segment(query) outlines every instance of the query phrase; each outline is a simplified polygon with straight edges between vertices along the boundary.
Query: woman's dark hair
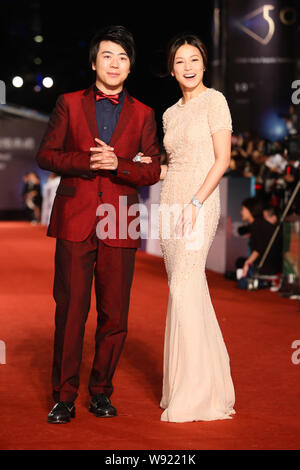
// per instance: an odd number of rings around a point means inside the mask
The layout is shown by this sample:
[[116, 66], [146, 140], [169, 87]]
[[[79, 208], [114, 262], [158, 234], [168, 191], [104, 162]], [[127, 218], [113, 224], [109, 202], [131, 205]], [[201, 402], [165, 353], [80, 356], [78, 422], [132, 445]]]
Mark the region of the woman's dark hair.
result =
[[205, 45], [197, 35], [192, 33], [187, 32], [185, 33], [181, 33], [172, 38], [169, 43], [167, 47], [167, 68], [169, 73], [172, 73], [174, 61], [177, 50], [184, 44], [189, 44], [197, 48], [200, 52], [203, 60], [204, 67], [206, 70], [208, 61], [207, 58], [207, 50]]
[[131, 67], [132, 68], [135, 62], [135, 58], [136, 54], [135, 49], [135, 44], [133, 36], [124, 26], [108, 26], [98, 31], [91, 40], [89, 54], [89, 59], [91, 64], [96, 62], [96, 60], [99, 49], [100, 42], [105, 41], [110, 41], [119, 44], [125, 51], [129, 58]]
[[254, 198], [247, 198], [242, 202], [242, 206], [246, 207], [250, 212], [254, 218], [263, 217], [263, 207], [261, 202], [259, 199], [252, 197]]

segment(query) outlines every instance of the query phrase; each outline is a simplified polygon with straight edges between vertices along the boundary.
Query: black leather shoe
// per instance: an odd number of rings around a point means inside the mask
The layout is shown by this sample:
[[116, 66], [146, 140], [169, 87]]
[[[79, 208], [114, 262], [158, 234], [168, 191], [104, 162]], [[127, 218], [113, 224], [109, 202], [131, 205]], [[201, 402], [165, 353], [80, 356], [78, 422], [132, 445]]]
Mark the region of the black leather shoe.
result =
[[117, 416], [117, 410], [113, 407], [109, 398], [104, 394], [99, 394], [92, 396], [90, 403], [89, 411], [95, 415], [97, 417], [113, 417]]
[[57, 402], [51, 411], [48, 415], [48, 423], [57, 424], [67, 423], [70, 422], [71, 418], [75, 418], [75, 407], [73, 402], [67, 402], [59, 401], [61, 402]]

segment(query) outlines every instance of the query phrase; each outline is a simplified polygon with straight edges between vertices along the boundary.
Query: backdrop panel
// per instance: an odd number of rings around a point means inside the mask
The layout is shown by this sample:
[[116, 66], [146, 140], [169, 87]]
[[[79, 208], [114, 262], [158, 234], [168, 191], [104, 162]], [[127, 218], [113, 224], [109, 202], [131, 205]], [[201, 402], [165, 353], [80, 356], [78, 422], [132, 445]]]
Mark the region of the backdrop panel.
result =
[[47, 173], [39, 169], [35, 161], [35, 157], [42, 137], [45, 131], [48, 120], [46, 116], [27, 110], [20, 111], [15, 107], [0, 106], [0, 210], [19, 210], [24, 208], [22, 194], [24, 174], [30, 171], [34, 171], [38, 173], [42, 181], [46, 179]]

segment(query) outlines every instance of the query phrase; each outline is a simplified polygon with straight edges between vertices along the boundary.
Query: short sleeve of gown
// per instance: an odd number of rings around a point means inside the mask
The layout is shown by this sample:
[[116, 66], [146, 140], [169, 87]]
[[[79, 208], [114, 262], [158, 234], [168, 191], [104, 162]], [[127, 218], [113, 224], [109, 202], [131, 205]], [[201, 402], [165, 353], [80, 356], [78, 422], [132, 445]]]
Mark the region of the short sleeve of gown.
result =
[[208, 117], [208, 121], [211, 135], [222, 129], [227, 129], [232, 131], [232, 121], [230, 111], [225, 97], [220, 91], [215, 91], [211, 97], [209, 104]]

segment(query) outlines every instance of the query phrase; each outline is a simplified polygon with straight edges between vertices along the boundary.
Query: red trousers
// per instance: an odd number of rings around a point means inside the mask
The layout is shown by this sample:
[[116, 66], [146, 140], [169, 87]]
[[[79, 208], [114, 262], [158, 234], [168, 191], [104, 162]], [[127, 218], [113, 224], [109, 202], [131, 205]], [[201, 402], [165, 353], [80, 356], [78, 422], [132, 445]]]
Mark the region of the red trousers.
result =
[[79, 373], [82, 355], [83, 341], [86, 321], [90, 307], [91, 290], [94, 273], [95, 279], [95, 288], [98, 318], [95, 339], [95, 354], [89, 382], [89, 391], [91, 395], [104, 392], [109, 397], [113, 391], [112, 378], [126, 338], [130, 293], [133, 276], [136, 248], [126, 248], [110, 247], [97, 238], [95, 231], [84, 242], [73, 242], [57, 239], [55, 258], [54, 298], [56, 302], [54, 352], [52, 376], [53, 392], [54, 401], [74, 401], [78, 394], [79, 382]]

